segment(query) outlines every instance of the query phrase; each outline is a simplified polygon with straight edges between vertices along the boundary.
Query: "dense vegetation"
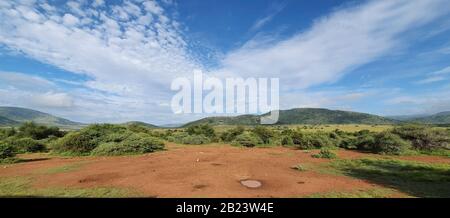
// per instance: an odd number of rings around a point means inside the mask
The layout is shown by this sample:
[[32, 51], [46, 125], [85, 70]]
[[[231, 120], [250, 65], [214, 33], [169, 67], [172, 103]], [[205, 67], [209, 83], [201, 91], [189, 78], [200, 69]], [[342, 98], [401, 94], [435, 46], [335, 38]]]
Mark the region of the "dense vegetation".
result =
[[81, 130], [77, 131], [65, 132], [56, 127], [48, 127], [29, 122], [22, 124], [19, 128], [4, 128], [0, 129], [0, 159], [5, 159], [12, 158], [17, 154], [23, 153], [53, 151], [52, 152], [75, 155], [111, 155], [138, 154], [151, 152], [164, 149], [164, 143], [160, 138], [164, 136], [154, 132], [149, 128], [136, 124], [124, 125], [100, 124], [91, 125]]
[[293, 147], [300, 149], [342, 148], [358, 150], [375, 153], [397, 155], [413, 152], [448, 151], [450, 142], [450, 130], [420, 125], [404, 125], [398, 126], [392, 129], [379, 132], [372, 132], [368, 130], [363, 130], [356, 132], [345, 132], [338, 129], [331, 131], [306, 131], [301, 128], [292, 129], [284, 126], [272, 127], [259, 126], [246, 128], [239, 126], [225, 130], [220, 133], [216, 133], [213, 128], [205, 124], [195, 126], [191, 126], [184, 130], [179, 130], [175, 132], [171, 132], [168, 137], [169, 141], [186, 144], [204, 144], [210, 142], [218, 142], [229, 143], [235, 145], [248, 147], [278, 145]]
[[153, 135], [151, 130], [145, 127], [136, 125], [125, 126], [108, 124], [94, 124], [75, 132], [71, 132], [65, 136], [59, 139], [52, 144], [52, 148], [55, 152], [79, 155], [111, 155], [134, 154], [138, 154], [151, 152], [164, 149], [164, 142]]
[[64, 132], [55, 127], [49, 127], [38, 125], [34, 123], [25, 123], [17, 128], [0, 128], [0, 158], [4, 159], [12, 157], [16, 154], [23, 153], [49, 151], [62, 154], [79, 155], [115, 155], [148, 153], [164, 149], [164, 141], [172, 142], [189, 145], [196, 145], [214, 143], [223, 143], [246, 147], [271, 146], [286, 146], [301, 149], [322, 149], [318, 157], [333, 158], [334, 154], [330, 150], [337, 148], [350, 149], [381, 154], [398, 155], [412, 153], [443, 154], [448, 156], [450, 147], [450, 130], [422, 125], [401, 125], [379, 132], [364, 130], [353, 132], [343, 131], [338, 129], [331, 131], [325, 131], [318, 129], [311, 131], [304, 127], [291, 128], [287, 126], [262, 126], [248, 127], [238, 126], [221, 130], [217, 130], [210, 125], [204, 124], [177, 129], [154, 129], [138, 123], [133, 123], [126, 125], [100, 124], [94, 124], [77, 131]]

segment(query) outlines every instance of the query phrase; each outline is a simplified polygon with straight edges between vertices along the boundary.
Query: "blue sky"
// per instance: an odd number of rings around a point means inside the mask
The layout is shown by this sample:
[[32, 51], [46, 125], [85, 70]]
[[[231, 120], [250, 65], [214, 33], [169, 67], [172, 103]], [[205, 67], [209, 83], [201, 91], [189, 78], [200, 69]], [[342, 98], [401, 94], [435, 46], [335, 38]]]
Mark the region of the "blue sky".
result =
[[82, 122], [118, 122], [138, 120], [159, 124], [186, 122], [207, 115], [174, 115], [170, 108], [170, 99], [176, 93], [170, 90], [170, 83], [176, 77], [189, 75], [195, 68], [219, 77], [230, 75], [246, 77], [280, 77], [280, 104], [283, 109], [297, 107], [319, 107], [367, 112], [381, 115], [426, 114], [450, 110], [450, 9], [445, 0], [426, 0], [420, 1], [398, 0], [374, 1], [298, 1], [294, 0], [272, 1], [257, 0], [237, 1], [209, 0], [165, 1], [125, 0], [105, 1], [95, 0], [67, 1], [57, 0], [0, 1], [0, 105], [27, 107], [48, 112]]

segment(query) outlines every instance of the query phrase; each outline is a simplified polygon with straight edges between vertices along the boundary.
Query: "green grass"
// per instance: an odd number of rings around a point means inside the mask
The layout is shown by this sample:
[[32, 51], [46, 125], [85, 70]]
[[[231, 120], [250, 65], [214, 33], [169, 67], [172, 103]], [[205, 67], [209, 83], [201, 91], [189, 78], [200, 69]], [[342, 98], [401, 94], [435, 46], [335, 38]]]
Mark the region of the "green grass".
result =
[[449, 157], [450, 159], [450, 150], [446, 149], [437, 149], [439, 150], [434, 150], [430, 151], [424, 150], [420, 151], [416, 150], [409, 150], [405, 153], [402, 155], [423, 155], [436, 156]]
[[14, 157], [12, 157], [8, 158], [0, 159], [0, 165], [6, 165], [11, 164], [18, 163], [22, 162], [22, 160], [18, 158]]
[[61, 166], [54, 167], [47, 169], [40, 169], [38, 172], [38, 173], [43, 174], [54, 174], [61, 173], [72, 172], [77, 170], [81, 167], [87, 163], [88, 162], [78, 162], [76, 163], [63, 165]]
[[24, 177], [15, 177], [13, 178], [0, 178], [0, 197], [100, 197], [104, 198], [119, 197], [126, 197], [137, 196], [130, 191], [123, 189], [107, 187], [85, 188], [64, 188], [60, 187], [44, 188], [33, 188], [32, 186], [31, 179]]
[[428, 164], [411, 161], [396, 160], [390, 159], [359, 159], [357, 160], [337, 160], [330, 163], [329, 164], [328, 168], [322, 168], [320, 172], [334, 173], [366, 180], [383, 186], [387, 188], [391, 188], [402, 192], [414, 197], [450, 197], [450, 164]]
[[316, 193], [311, 195], [305, 196], [308, 198], [385, 198], [389, 197], [392, 193], [392, 190], [384, 188], [373, 188], [373, 189], [344, 192], [335, 192], [337, 191], [322, 193]]

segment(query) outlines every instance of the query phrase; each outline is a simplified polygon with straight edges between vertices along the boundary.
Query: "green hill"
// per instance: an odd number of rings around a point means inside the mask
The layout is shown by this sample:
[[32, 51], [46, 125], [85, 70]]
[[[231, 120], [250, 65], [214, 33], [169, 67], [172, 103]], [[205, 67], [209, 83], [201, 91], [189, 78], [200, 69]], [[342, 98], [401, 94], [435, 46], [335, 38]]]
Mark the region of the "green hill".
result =
[[139, 121], [130, 121], [122, 124], [125, 125], [137, 125], [144, 126], [150, 128], [159, 128], [158, 126], [151, 124]]
[[2, 121], [0, 121], [0, 125], [16, 125], [25, 122], [31, 121], [39, 124], [51, 126], [55, 126], [71, 128], [81, 126], [84, 124], [57, 117], [49, 114], [34, 110], [25, 108], [13, 107], [0, 107], [0, 117], [6, 120], [4, 124], [2, 119]]
[[19, 124], [19, 122], [9, 119], [5, 117], [0, 116], [0, 126], [11, 126]]
[[[386, 118], [380, 116], [363, 113], [317, 108], [294, 108], [296, 109], [284, 110], [280, 110], [280, 115], [277, 124], [281, 125], [284, 124], [390, 124], [399, 122], [395, 120]], [[185, 126], [197, 125], [199, 124], [222, 125], [256, 125], [260, 123], [260, 118], [265, 115], [240, 115], [242, 116], [228, 117], [211, 117], [205, 118], [186, 124]]]
[[408, 121], [417, 122], [431, 124], [450, 124], [450, 111], [445, 111], [447, 112], [441, 112], [433, 115], [416, 118], [415, 118]]

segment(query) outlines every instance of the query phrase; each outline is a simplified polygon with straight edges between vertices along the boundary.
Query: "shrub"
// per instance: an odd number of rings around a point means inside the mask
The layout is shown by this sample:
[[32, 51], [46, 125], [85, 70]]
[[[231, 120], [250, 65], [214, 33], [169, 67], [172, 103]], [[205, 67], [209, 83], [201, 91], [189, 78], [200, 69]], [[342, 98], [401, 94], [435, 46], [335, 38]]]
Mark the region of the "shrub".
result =
[[53, 148], [55, 151], [62, 152], [67, 152], [80, 154], [84, 154], [88, 153], [94, 149], [95, 149], [99, 142], [95, 140], [95, 136], [88, 134], [85, 132], [72, 132], [61, 138], [56, 142], [55, 143]]
[[371, 150], [376, 153], [387, 154], [391, 154], [398, 155], [402, 153], [407, 150], [410, 146], [410, 143], [409, 143], [401, 138], [397, 135], [390, 132], [385, 131], [380, 133], [376, 135], [374, 143], [372, 146]]
[[203, 135], [188, 135], [181, 140], [182, 144], [191, 144], [193, 145], [206, 144], [211, 142], [211, 140], [207, 137]]
[[376, 138], [376, 134], [367, 130], [362, 130], [356, 133], [356, 137], [357, 138], [353, 139], [353, 146], [354, 146], [359, 150], [373, 150], [373, 147], [376, 142], [375, 143]]
[[333, 159], [337, 157], [337, 155], [333, 152], [330, 150], [326, 148], [322, 148], [318, 154], [313, 154], [312, 157], [316, 158], [320, 158]]
[[137, 134], [133, 134], [125, 140], [119, 143], [109, 142], [103, 143], [96, 147], [91, 153], [93, 155], [103, 155], [107, 156], [112, 155], [135, 154], [140, 154], [152, 152], [164, 149], [164, 143], [160, 140], [154, 137], [143, 135]]
[[27, 122], [22, 124], [19, 128], [19, 132], [18, 134], [22, 137], [27, 137], [32, 138], [37, 140], [46, 138], [52, 135], [54, 136], [61, 137], [65, 134], [58, 129], [60, 128], [54, 127], [48, 127], [40, 125], [38, 125], [32, 122]]
[[14, 157], [15, 155], [14, 150], [12, 146], [5, 143], [0, 142], [0, 159], [4, 159]]
[[129, 131], [119, 131], [121, 132], [117, 132], [109, 134], [106, 137], [105, 136], [103, 141], [108, 142], [121, 142], [125, 140], [133, 134], [134, 134], [133, 132]]
[[418, 125], [405, 125], [403, 126], [397, 127], [392, 130], [393, 133], [398, 135], [402, 138], [411, 142], [413, 148], [421, 150], [434, 150], [444, 148], [449, 148], [450, 140], [450, 135], [446, 130], [442, 129], [434, 129], [429, 127]]
[[185, 132], [174, 132], [173, 134], [172, 132], [170, 136], [167, 136], [167, 140], [170, 142], [181, 143], [179, 144], [183, 143], [183, 140], [184, 138], [190, 136]]
[[37, 152], [41, 152], [46, 150], [46, 148], [44, 144], [38, 141], [31, 138], [21, 138], [17, 139], [17, 138], [12, 139], [12, 138], [8, 140], [11, 146], [13, 146], [14, 150], [18, 153]]
[[287, 146], [293, 145], [294, 145], [294, 144], [293, 140], [291, 136], [283, 136], [281, 140], [281, 144], [284, 145], [289, 145]]
[[303, 149], [309, 149], [326, 147], [330, 147], [335, 145], [333, 141], [330, 139], [329, 135], [323, 132], [302, 133], [298, 132], [292, 136], [293, 140], [293, 142], [298, 148]]
[[11, 128], [6, 128], [4, 129], [0, 128], [0, 140], [2, 140], [12, 136], [16, 135], [17, 133], [16, 129], [13, 127]]
[[256, 127], [252, 129], [252, 133], [259, 137], [262, 141], [265, 144], [269, 144], [271, 139], [274, 135], [274, 133], [271, 129], [261, 126], [256, 126]]
[[236, 137], [232, 144], [238, 146], [250, 147], [254, 147], [258, 145], [263, 143], [261, 139], [253, 134], [246, 132]]
[[132, 124], [127, 125], [127, 129], [131, 131], [131, 132], [138, 133], [151, 133], [151, 129], [142, 125], [136, 123], [132, 123]]
[[213, 128], [210, 125], [205, 124], [201, 125], [191, 126], [186, 129], [186, 132], [190, 135], [203, 135], [207, 137], [211, 138], [215, 137], [215, 132]]
[[224, 132], [220, 135], [220, 139], [224, 142], [229, 142], [233, 141], [236, 137], [244, 132], [245, 128], [241, 126], [239, 126], [228, 130]]

